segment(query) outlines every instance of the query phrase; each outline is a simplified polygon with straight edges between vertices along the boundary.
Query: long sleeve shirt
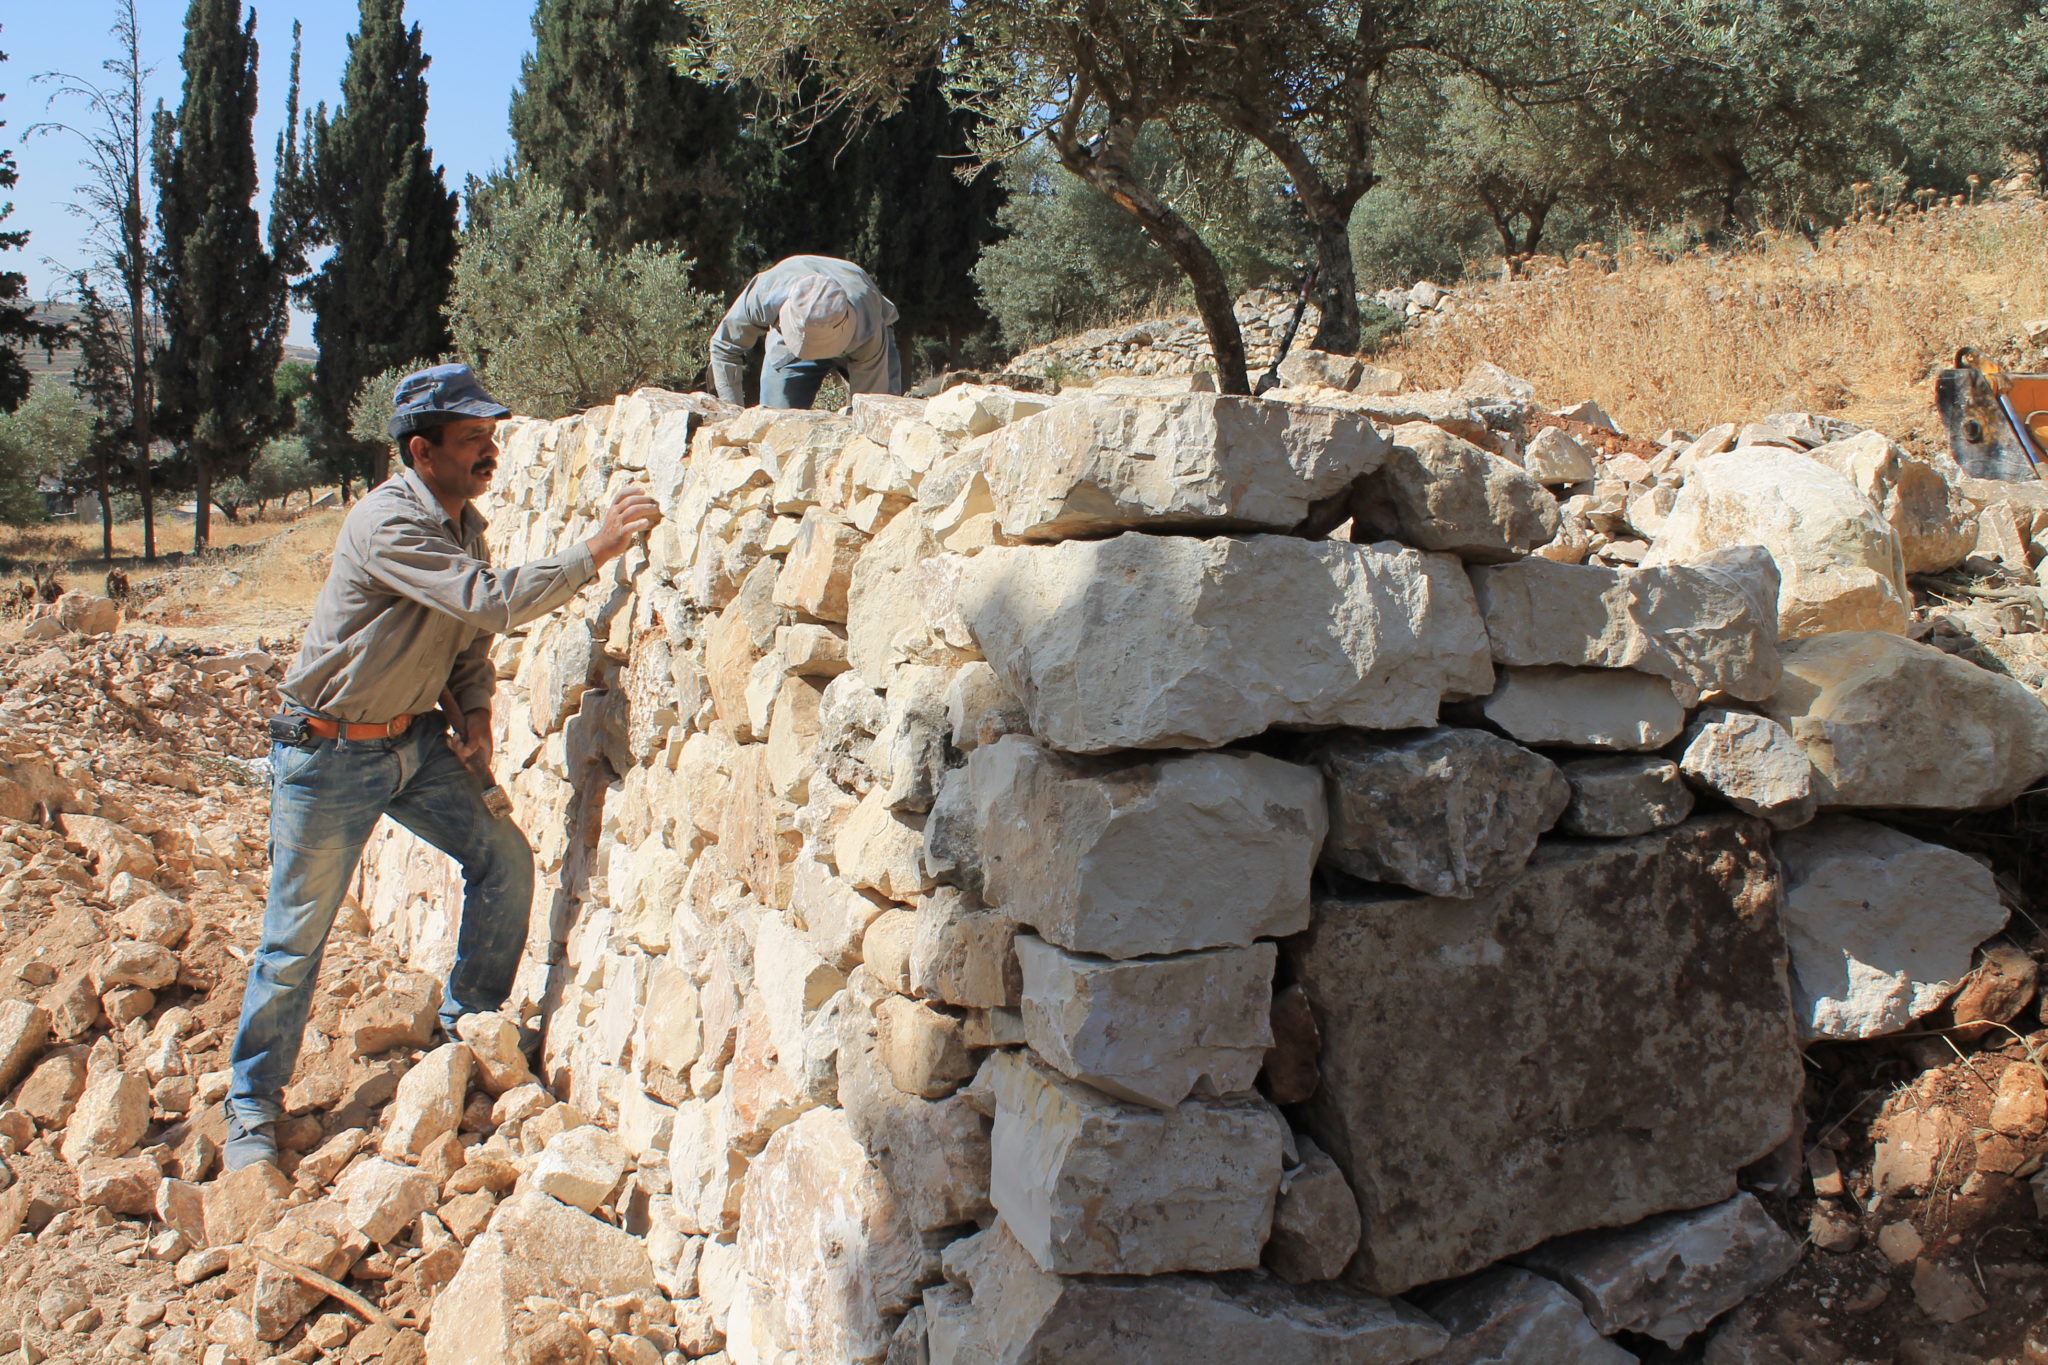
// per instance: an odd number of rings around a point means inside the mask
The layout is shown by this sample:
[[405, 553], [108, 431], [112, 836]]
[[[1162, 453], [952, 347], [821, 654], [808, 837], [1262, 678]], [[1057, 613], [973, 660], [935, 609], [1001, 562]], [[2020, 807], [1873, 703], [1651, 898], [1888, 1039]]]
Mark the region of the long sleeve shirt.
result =
[[900, 315], [866, 271], [852, 262], [824, 256], [794, 256], [753, 277], [732, 305], [710, 341], [710, 367], [718, 397], [736, 404], [745, 404], [744, 366], [748, 353], [768, 338], [768, 362], [790, 353], [775, 330], [782, 306], [800, 279], [821, 274], [841, 285], [852, 302], [856, 316], [854, 341], [840, 360], [846, 367], [852, 393], [902, 393], [901, 365], [889, 331]]
[[280, 688], [289, 699], [315, 714], [353, 723], [378, 723], [431, 709], [447, 687], [465, 713], [489, 706], [495, 690], [495, 672], [488, 656], [490, 639], [561, 606], [597, 574], [597, 565], [582, 542], [561, 554], [507, 569], [493, 569], [484, 537], [488, 522], [467, 504], [457, 525], [415, 471], [406, 467], [364, 496], [344, 522], [302, 649]]

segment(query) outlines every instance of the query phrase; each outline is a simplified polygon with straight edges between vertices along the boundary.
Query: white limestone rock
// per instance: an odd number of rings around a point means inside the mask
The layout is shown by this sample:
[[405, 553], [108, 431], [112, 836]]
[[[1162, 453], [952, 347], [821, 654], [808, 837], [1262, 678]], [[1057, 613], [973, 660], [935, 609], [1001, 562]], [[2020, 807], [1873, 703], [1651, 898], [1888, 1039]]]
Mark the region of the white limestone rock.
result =
[[1271, 943], [1117, 962], [1065, 952], [1029, 934], [1017, 937], [1026, 1037], [1039, 1056], [1068, 1077], [1124, 1100], [1168, 1110], [1192, 1094], [1218, 1096], [1250, 1091], [1273, 1039], [1269, 1016], [1275, 949]]
[[1316, 770], [1249, 753], [1198, 754], [1147, 761], [1069, 758], [1023, 736], [1010, 736], [971, 753], [967, 765], [953, 774], [931, 824], [934, 839], [943, 843], [952, 824], [966, 824], [975, 862], [970, 880], [990, 906], [1069, 951], [1119, 958], [1249, 944], [1256, 938], [1297, 932], [1306, 923], [1308, 882], [1328, 824], [1320, 776]]
[[1189, 1100], [1167, 1111], [1117, 1102], [1017, 1054], [996, 1053], [978, 1087], [986, 1086], [994, 1098], [991, 1199], [1023, 1247], [1042, 1268], [1061, 1274], [1134, 1274], [1255, 1268], [1270, 1229], [1282, 1168], [1286, 1123], [1264, 1099]]
[[1083, 753], [1128, 748], [1210, 748], [1278, 726], [1393, 728], [1433, 725], [1441, 699], [1485, 695], [1493, 686], [1490, 652], [1467, 577], [1455, 558], [1396, 548], [1272, 536], [1199, 540], [1128, 533], [1108, 540], [986, 550], [969, 562], [962, 592], [962, 610], [987, 660], [1030, 714], [1033, 730], [1057, 748]]
[[1813, 765], [1816, 797], [1822, 808], [1990, 809], [2009, 803], [2048, 773], [2048, 706], [2022, 684], [1925, 645], [1885, 632], [1854, 632], [1803, 640], [1785, 651], [1785, 683], [1762, 709], [1789, 731]]
[[1567, 564], [1539, 558], [1470, 570], [1496, 663], [1517, 667], [1548, 665], [1628, 669], [1660, 676], [1699, 692], [1720, 691], [1752, 702], [1769, 697], [1779, 686], [1781, 670], [1776, 641], [1779, 575], [1768, 553], [1754, 546], [1720, 550], [1697, 563], [1633, 569]]
[[333, 1188], [333, 1197], [343, 1208], [348, 1222], [372, 1242], [382, 1244], [392, 1242], [438, 1201], [440, 1191], [432, 1178], [413, 1168], [373, 1156], [364, 1158], [348, 1168]]
[[1899, 537], [1905, 570], [1908, 574], [1935, 573], [1954, 567], [1970, 554], [1976, 542], [1976, 516], [1954, 478], [1937, 466], [1914, 456], [1878, 432], [1866, 431], [1813, 448], [1808, 456], [1844, 474], [1877, 508]]
[[1392, 434], [1394, 445], [1379, 470], [1360, 482], [1352, 503], [1355, 540], [1391, 539], [1424, 550], [1447, 551], [1473, 563], [1497, 563], [1521, 557], [1554, 539], [1561, 525], [1557, 500], [1523, 469], [1430, 423], [1416, 422], [1398, 426]]
[[1869, 821], [1833, 816], [1778, 837], [1777, 851], [1786, 871], [1785, 919], [1799, 1020], [1809, 1038], [1865, 1039], [1898, 1031], [1950, 998], [1970, 970], [1975, 947], [2004, 928], [2008, 917], [1990, 870], [1965, 854]]
[[1658, 749], [1679, 735], [1686, 719], [1685, 707], [1667, 679], [1628, 670], [1534, 667], [1503, 669], [1498, 689], [1481, 704], [1485, 717], [1525, 744], [1557, 745], [1614, 750]]
[[1057, 1277], [1038, 1267], [1000, 1219], [993, 1227], [950, 1245], [946, 1260], [952, 1282], [925, 1292], [929, 1365], [1056, 1365], [1113, 1358], [1117, 1365], [1185, 1365], [1197, 1361], [1258, 1362], [1262, 1365], [1401, 1365], [1433, 1358], [1448, 1336], [1438, 1324], [1404, 1304], [1329, 1285], [1292, 1286], [1262, 1274]]
[[1714, 793], [1741, 812], [1762, 817], [1778, 829], [1792, 829], [1811, 821], [1816, 809], [1813, 765], [1790, 731], [1772, 719], [1746, 712], [1707, 708], [1698, 713], [1688, 731], [1679, 764], [1684, 775], [1702, 789]]
[[964, 891], [949, 886], [936, 889], [920, 905], [906, 966], [913, 995], [941, 1003], [970, 1008], [988, 1009], [1016, 1006], [1023, 988], [1013, 943], [1017, 933], [1016, 921], [987, 909]]
[[549, 1140], [529, 1176], [533, 1187], [587, 1213], [595, 1211], [617, 1187], [631, 1161], [624, 1145], [612, 1134], [591, 1124], [565, 1130]]
[[935, 1258], [858, 1142], [841, 1111], [817, 1108], [776, 1133], [748, 1173], [738, 1238], [746, 1274], [764, 1290], [776, 1344], [802, 1360], [878, 1362], [887, 1350], [896, 1317], [914, 1304], [936, 1269]]
[[1489, 1270], [1428, 1303], [1429, 1314], [1454, 1334], [1442, 1353], [1432, 1358], [1432, 1365], [1593, 1365], [1634, 1365], [1638, 1357], [1601, 1337], [1574, 1296], [1560, 1285], [1525, 1270], [1505, 1267]]
[[1562, 429], [1549, 427], [1538, 432], [1522, 451], [1521, 466], [1538, 483], [1548, 487], [1581, 483], [1593, 480], [1597, 476], [1593, 460], [1583, 446]]
[[1521, 869], [1542, 834], [1556, 822], [1570, 795], [1556, 764], [1488, 731], [1444, 727], [1405, 737], [1381, 737], [1341, 733], [1316, 739], [1307, 747], [1329, 780], [1330, 833], [1323, 845], [1324, 861], [1363, 880], [1396, 883], [1430, 894], [1469, 897], [1492, 887]]
[[1022, 540], [1042, 541], [1099, 536], [1126, 530], [1288, 530], [1304, 522], [1313, 504], [1340, 494], [1384, 460], [1389, 443], [1368, 420], [1340, 410], [1213, 394], [1187, 394], [1169, 398], [1080, 397], [1005, 427], [985, 445], [985, 475], [1003, 531]]
[[400, 1080], [394, 1098], [385, 1115], [386, 1131], [379, 1148], [384, 1156], [396, 1161], [410, 1161], [418, 1157], [438, 1137], [458, 1130], [474, 1061], [467, 1045], [456, 1041], [437, 1048], [418, 1059]]
[[518, 1358], [519, 1344], [551, 1319], [537, 1319], [526, 1301], [535, 1295], [573, 1303], [586, 1294], [601, 1299], [616, 1295], [659, 1292], [645, 1241], [536, 1191], [524, 1191], [499, 1204], [486, 1230], [469, 1246], [454, 1277], [437, 1296], [426, 1345], [427, 1365], [500, 1365]]
[[1702, 459], [1694, 467], [1643, 566], [1700, 561], [1730, 545], [1763, 545], [1772, 555], [1782, 576], [1779, 600], [1779, 633], [1788, 640], [1844, 631], [1905, 631], [1911, 602], [1898, 534], [1849, 478], [1799, 452], [1767, 448], [1744, 448]]
[[1622, 1230], [1584, 1233], [1550, 1242], [1518, 1258], [1519, 1263], [1564, 1285], [1579, 1299], [1594, 1327], [1605, 1336], [1624, 1331], [1651, 1336], [1674, 1348], [1705, 1328], [1717, 1317], [1776, 1281], [1799, 1259], [1800, 1242], [1781, 1229], [1752, 1195], [1743, 1193], [1707, 1208], [1658, 1216]]

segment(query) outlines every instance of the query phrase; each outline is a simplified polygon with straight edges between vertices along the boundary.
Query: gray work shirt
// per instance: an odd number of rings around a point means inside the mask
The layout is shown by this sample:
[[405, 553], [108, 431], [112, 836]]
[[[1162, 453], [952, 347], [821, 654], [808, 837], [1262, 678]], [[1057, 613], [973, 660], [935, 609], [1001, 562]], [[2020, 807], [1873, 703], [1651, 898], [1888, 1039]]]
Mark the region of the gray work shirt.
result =
[[867, 272], [852, 262], [824, 256], [794, 256], [755, 276], [736, 299], [710, 341], [710, 365], [715, 388], [722, 400], [745, 404], [744, 369], [747, 354], [767, 337], [767, 364], [792, 355], [775, 329], [782, 306], [797, 283], [809, 275], [822, 275], [842, 286], [852, 303], [856, 317], [854, 341], [840, 360], [847, 368], [851, 392], [901, 394], [903, 387], [900, 362], [889, 331], [898, 318], [898, 311]]
[[465, 713], [490, 705], [496, 676], [488, 655], [491, 635], [507, 632], [562, 605], [598, 573], [591, 553], [582, 542], [564, 553], [503, 570], [490, 567], [484, 535], [488, 522], [470, 505], [457, 527], [414, 469], [405, 467], [365, 495], [345, 520], [303, 646], [281, 689], [288, 699], [319, 715], [354, 723], [379, 723], [432, 709], [448, 687]]

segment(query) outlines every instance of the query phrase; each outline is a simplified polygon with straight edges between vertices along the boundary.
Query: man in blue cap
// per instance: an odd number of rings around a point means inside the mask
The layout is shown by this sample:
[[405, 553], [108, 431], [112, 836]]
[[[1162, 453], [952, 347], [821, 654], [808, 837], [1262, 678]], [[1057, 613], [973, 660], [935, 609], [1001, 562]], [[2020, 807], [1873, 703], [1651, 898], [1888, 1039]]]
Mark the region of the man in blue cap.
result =
[[[275, 1129], [300, 1047], [326, 939], [363, 847], [385, 814], [460, 863], [466, 888], [454, 962], [439, 1015], [449, 1035], [463, 1013], [496, 1010], [508, 997], [526, 936], [534, 877], [532, 852], [515, 824], [492, 816], [466, 759], [479, 752], [488, 760], [495, 675], [488, 653], [491, 639], [562, 605], [661, 516], [653, 499], [637, 488], [620, 492], [593, 536], [560, 554], [508, 569], [490, 566], [485, 521], [470, 503], [488, 486], [497, 464], [496, 426], [510, 410], [487, 394], [468, 366], [449, 364], [418, 371], [398, 382], [389, 428], [404, 468], [365, 495], [344, 521], [301, 653], [281, 685], [289, 710], [272, 721], [271, 878], [259, 949], [250, 967], [231, 1064], [224, 1166], [229, 1171], [276, 1158]], [[445, 691], [454, 697], [455, 715], [434, 709]]]
[[716, 393], [723, 400], [745, 406], [744, 367], [748, 354], [765, 340], [759, 403], [770, 408], [810, 408], [825, 377], [835, 372], [845, 375], [852, 393], [903, 393], [901, 363], [892, 329], [899, 312], [866, 271], [852, 262], [824, 256], [798, 256], [785, 259], [752, 279], [728, 311], [710, 342], [710, 367]]

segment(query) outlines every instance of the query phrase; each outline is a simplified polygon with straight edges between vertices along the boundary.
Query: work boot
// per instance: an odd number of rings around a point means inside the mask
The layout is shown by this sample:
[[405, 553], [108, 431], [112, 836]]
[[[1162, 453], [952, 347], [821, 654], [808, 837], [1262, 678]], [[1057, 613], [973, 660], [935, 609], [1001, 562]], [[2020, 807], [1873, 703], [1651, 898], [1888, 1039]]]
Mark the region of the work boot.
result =
[[264, 1161], [276, 1166], [278, 1154], [275, 1122], [266, 1122], [246, 1127], [232, 1108], [227, 1113], [227, 1136], [222, 1151], [222, 1166], [224, 1175]]

